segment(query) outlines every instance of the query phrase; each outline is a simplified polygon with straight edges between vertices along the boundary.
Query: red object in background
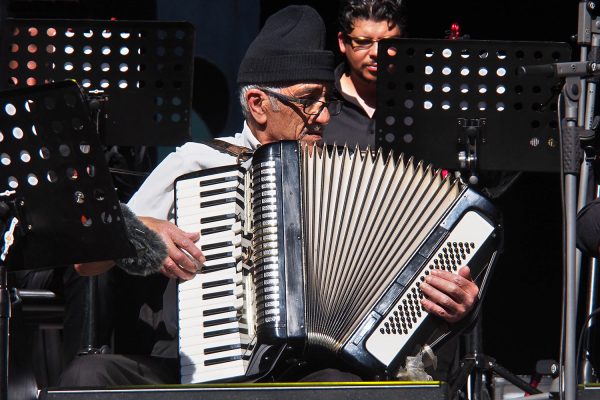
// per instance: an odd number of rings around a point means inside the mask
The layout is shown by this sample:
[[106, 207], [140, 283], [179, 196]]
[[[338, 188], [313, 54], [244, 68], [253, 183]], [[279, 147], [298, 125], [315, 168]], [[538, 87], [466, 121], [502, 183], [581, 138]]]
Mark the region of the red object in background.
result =
[[[534, 388], [538, 388], [541, 379], [541, 375], [537, 374], [533, 374], [531, 377], [529, 384], [530, 386]], [[526, 392], [524, 392], [524, 396], [526, 397], [530, 396], [530, 394]]]
[[456, 39], [460, 39], [460, 27], [458, 23], [452, 23], [450, 30], [447, 34], [447, 39], [455, 40]]

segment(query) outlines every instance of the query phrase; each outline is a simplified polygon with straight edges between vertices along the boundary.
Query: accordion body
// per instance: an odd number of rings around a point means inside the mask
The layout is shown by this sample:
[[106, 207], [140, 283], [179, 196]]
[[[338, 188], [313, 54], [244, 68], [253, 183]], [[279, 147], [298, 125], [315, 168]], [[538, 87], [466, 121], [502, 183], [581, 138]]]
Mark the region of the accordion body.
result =
[[247, 171], [238, 166], [224, 167], [187, 174], [177, 179], [175, 185], [176, 222], [183, 230], [199, 230], [201, 234], [199, 245], [207, 259], [203, 271], [193, 280], [178, 284], [179, 344], [182, 383], [253, 378], [273, 368], [273, 360], [305, 352], [327, 352], [371, 376], [388, 376], [425, 345], [434, 347], [442, 343], [457, 329], [422, 310], [419, 285], [434, 268], [456, 273], [461, 266], [469, 265], [482, 294], [501, 243], [500, 215], [488, 200], [457, 180], [442, 177], [442, 173], [411, 159], [342, 148], [307, 148], [296, 142], [279, 142], [259, 147]]

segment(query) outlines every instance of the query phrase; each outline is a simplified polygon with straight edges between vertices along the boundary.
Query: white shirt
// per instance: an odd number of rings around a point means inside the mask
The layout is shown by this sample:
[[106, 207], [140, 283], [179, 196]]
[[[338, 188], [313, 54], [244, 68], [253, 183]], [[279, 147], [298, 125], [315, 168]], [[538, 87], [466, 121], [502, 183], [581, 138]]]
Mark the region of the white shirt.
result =
[[[233, 156], [201, 143], [188, 142], [171, 153], [156, 167], [133, 196], [128, 203], [129, 208], [138, 216], [148, 216], [161, 219], [172, 219], [174, 203], [174, 182], [176, 178], [184, 174], [205, 169], [235, 164], [236, 160]], [[246, 147], [254, 151], [260, 144], [245, 122], [242, 132], [232, 137], [224, 137], [219, 139], [235, 145]]]
[[[130, 200], [128, 205], [137, 216], [150, 216], [155, 218], [172, 220], [174, 205], [174, 182], [176, 178], [184, 174], [204, 169], [236, 164], [236, 157], [220, 151], [212, 147], [200, 143], [188, 142], [171, 153], [157, 166]], [[153, 321], [158, 318], [164, 322], [165, 328], [173, 338], [177, 337], [178, 320], [177, 316], [176, 289], [176, 280], [171, 279], [163, 294], [163, 307], [162, 314], [154, 312], [148, 305], [143, 305], [139, 318], [146, 320], [142, 315], [148, 314]], [[229, 143], [255, 150], [260, 144], [245, 122], [242, 132], [232, 137], [218, 138]], [[177, 357], [177, 350], [176, 341], [164, 339], [156, 342], [152, 351], [152, 355], [163, 357]], [[151, 326], [155, 326], [148, 321], [145, 321]]]

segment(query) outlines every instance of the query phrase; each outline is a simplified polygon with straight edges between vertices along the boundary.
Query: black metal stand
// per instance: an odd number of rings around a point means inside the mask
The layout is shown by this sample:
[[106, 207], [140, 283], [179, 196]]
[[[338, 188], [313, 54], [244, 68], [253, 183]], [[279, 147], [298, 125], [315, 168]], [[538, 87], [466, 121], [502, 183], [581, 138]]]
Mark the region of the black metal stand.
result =
[[0, 189], [11, 209], [4, 220], [18, 221], [14, 235], [14, 242], [0, 268], [0, 396], [8, 391], [8, 332], [11, 307], [6, 275], [8, 270], [32, 269], [112, 258], [132, 257], [136, 252], [128, 239], [120, 208], [96, 133], [92, 126], [82, 92], [72, 80], [50, 85], [0, 92], [0, 126], [2, 149], [0, 156]]
[[105, 105], [105, 116], [100, 122], [101, 141], [105, 144], [130, 146], [141, 145], [178, 145], [190, 139], [190, 110], [192, 89], [194, 35], [193, 25], [186, 22], [148, 21], [48, 20], [7, 19], [1, 41], [3, 51], [9, 50], [4, 64], [0, 68], [0, 84], [12, 87], [25, 87], [70, 79], [75, 80], [87, 94], [94, 95], [103, 94], [110, 100]]
[[378, 143], [386, 149], [404, 153], [446, 169], [466, 171], [468, 177], [483, 171], [559, 171], [558, 124], [556, 120], [556, 100], [560, 90], [560, 80], [543, 77], [523, 77], [517, 74], [519, 65], [547, 63], [570, 59], [571, 48], [565, 43], [414, 39], [403, 39], [381, 42], [378, 63], [376, 132]]
[[465, 386], [470, 375], [471, 378], [471, 385], [470, 390], [472, 400], [483, 400], [484, 381], [482, 376], [486, 372], [492, 372], [502, 377], [524, 391], [529, 394], [538, 394], [542, 392], [532, 386], [497, 363], [495, 359], [487, 355], [482, 352], [482, 344], [481, 321], [479, 317], [471, 332], [465, 335], [465, 339], [466, 355], [461, 359], [459, 372], [454, 381], [450, 390], [451, 397], [457, 395]]
[[87, 287], [84, 316], [86, 324], [86, 327], [84, 333], [83, 343], [84, 347], [80, 349], [79, 354], [97, 354], [101, 352], [100, 344], [98, 343], [96, 331], [97, 331], [96, 321], [97, 303], [96, 305], [97, 297], [97, 277], [91, 276], [87, 278]]
[[[453, 395], [463, 388], [469, 375], [473, 372], [480, 375], [484, 371], [490, 371], [502, 377], [524, 391], [529, 394], [539, 394], [543, 392], [531, 386], [526, 382], [497, 363], [495, 359], [484, 354], [476, 354], [466, 355], [461, 362], [461, 371], [450, 391]], [[474, 385], [473, 396], [473, 400], [479, 400], [481, 391], [482, 382], [479, 378]]]
[[[578, 116], [577, 125], [583, 129], [579, 136], [584, 146], [585, 158], [581, 165], [578, 192], [577, 212], [578, 212], [591, 200], [597, 197], [599, 192], [597, 174], [594, 173], [594, 160], [598, 158], [597, 127], [597, 115], [596, 102], [597, 90], [600, 77], [596, 74], [580, 81], [580, 91], [581, 95], [578, 102]], [[600, 31], [599, 27], [600, 17], [596, 1], [580, 1], [579, 4], [577, 41], [580, 49], [580, 62], [597, 66], [600, 61]], [[598, 303], [597, 283], [598, 275], [598, 259], [588, 259], [588, 278], [585, 309], [586, 317], [591, 316]], [[575, 360], [579, 378], [576, 384], [596, 382], [598, 376], [592, 365], [589, 349], [584, 348], [581, 360]], [[580, 276], [582, 256], [581, 252], [576, 251], [576, 280]], [[588, 325], [582, 329], [587, 329], [585, 342], [589, 342], [589, 337], [592, 326], [596, 323], [596, 318], [590, 318]]]
[[563, 150], [562, 158], [564, 189], [564, 210], [565, 274], [565, 305], [563, 318], [564, 332], [563, 383], [564, 399], [569, 400], [575, 400], [577, 387], [576, 344], [576, 332], [578, 285], [578, 272], [576, 266], [576, 241], [575, 234], [577, 199], [577, 177], [581, 160], [581, 152], [577, 127], [577, 103], [581, 94], [579, 87], [580, 78], [574, 77], [566, 78], [564, 90], [564, 115], [562, 119], [562, 129], [561, 146]]
[[[2, 45], [5, 53], [0, 70], [0, 86], [25, 87], [69, 79], [77, 81], [85, 92], [93, 112], [93, 125], [102, 143], [110, 145], [142, 146], [136, 153], [145, 154], [145, 145], [178, 145], [190, 139], [190, 118], [193, 68], [194, 34], [193, 26], [186, 22], [144, 21], [41, 20], [9, 19], [3, 26]], [[96, 337], [97, 277], [89, 277], [87, 299], [85, 306], [86, 330], [84, 334], [85, 343], [79, 354], [99, 353], [101, 349]]]
[[7, 266], [0, 264], [0, 358], [1, 362], [0, 369], [0, 399], [8, 399], [8, 374], [9, 356], [9, 322], [11, 305], [10, 302], [10, 295], [7, 283]]
[[[472, 185], [480, 183], [481, 172], [491, 171], [512, 172], [559, 172], [561, 164], [559, 125], [556, 117], [559, 92], [562, 86], [560, 77], [536, 76], [524, 76], [518, 72], [521, 65], [535, 65], [570, 60], [571, 48], [565, 43], [415, 39], [385, 40], [380, 43], [378, 63], [376, 132], [380, 145], [386, 149], [404, 153], [432, 163], [437, 167], [460, 171], [465, 180]], [[480, 327], [478, 322], [469, 337], [467, 356], [461, 361], [461, 370], [451, 391], [452, 395], [462, 388], [470, 375], [472, 383], [470, 390], [473, 400], [482, 400], [483, 371], [495, 372], [528, 393], [541, 393], [501, 366], [492, 358], [482, 352]]]
[[[0, 399], [8, 399], [8, 380], [9, 346], [8, 339], [9, 335], [10, 301], [10, 297], [7, 279], [7, 269], [2, 259], [0, 259], [0, 374]], [[0, 234], [3, 235], [8, 225], [10, 216], [10, 209], [6, 203], [0, 201]], [[4, 243], [3, 236], [0, 243]], [[0, 251], [4, 250], [0, 248]]]

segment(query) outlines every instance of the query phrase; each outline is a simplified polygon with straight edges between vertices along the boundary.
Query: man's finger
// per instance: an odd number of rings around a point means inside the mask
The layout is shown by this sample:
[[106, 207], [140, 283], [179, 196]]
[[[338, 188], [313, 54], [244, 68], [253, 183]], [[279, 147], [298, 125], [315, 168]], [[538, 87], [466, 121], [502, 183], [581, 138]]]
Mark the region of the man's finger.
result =
[[192, 280], [195, 276], [195, 271], [194, 273], [187, 271], [179, 266], [178, 264], [171, 259], [167, 259], [163, 265], [164, 269], [172, 276], [184, 280]]
[[426, 281], [431, 285], [442, 291], [454, 299], [459, 302], [465, 301], [477, 296], [479, 292], [478, 286], [471, 280], [469, 271], [460, 272], [462, 267], [458, 274], [451, 273], [447, 271], [436, 270], [432, 270]]
[[192, 257], [185, 253], [185, 251], [176, 246], [172, 246], [169, 250], [169, 256], [177, 265], [179, 267], [189, 273], [194, 274], [198, 271], [199, 263], [192, 258]]
[[421, 304], [425, 310], [429, 313], [437, 316], [451, 323], [458, 321], [460, 319], [455, 315], [451, 314], [446, 310], [432, 301], [425, 298], [421, 300]]
[[205, 257], [201, 250], [199, 249], [194, 240], [187, 238], [176, 243], [178, 247], [186, 251], [189, 256], [195, 260], [201, 265], [206, 261]]
[[[440, 308], [450, 315], [454, 315], [456, 313], [460, 310], [460, 305], [453, 298], [443, 291], [434, 286], [430, 284], [426, 281], [421, 284], [420, 288], [427, 300], [435, 304]], [[437, 312], [436, 315], [441, 315]]]
[[[175, 252], [173, 254], [175, 262], [179, 262], [181, 266], [190, 271], [196, 271], [200, 265], [201, 265], [205, 262], [205, 258], [201, 250], [197, 247], [195, 243], [200, 237], [199, 233], [195, 232], [185, 232], [174, 226], [169, 232], [171, 241], [180, 249], [183, 249], [188, 254]], [[182, 254], [185, 255], [186, 259], [183, 258]]]
[[[426, 277], [425, 281], [423, 286], [434, 289], [438, 294], [436, 298], [432, 298], [433, 301], [439, 304], [441, 303], [437, 299], [438, 297], [445, 302], [447, 302], [446, 298], [450, 298], [454, 302], [462, 302], [467, 297], [467, 293], [463, 289], [461, 285], [457, 284], [454, 278], [458, 276], [454, 274], [450, 274], [451, 276], [445, 276], [439, 275], [432, 271], [430, 275]], [[465, 278], [458, 277], [462, 280]], [[424, 292], [427, 296], [429, 294]], [[434, 292], [432, 291], [432, 297]]]
[[160, 271], [163, 275], [170, 279], [177, 279], [177, 276], [170, 272], [168, 268], [163, 265]]
[[470, 281], [474, 281], [473, 280], [471, 276], [470, 269], [468, 266], [463, 266], [458, 270], [458, 274], [464, 278]]

